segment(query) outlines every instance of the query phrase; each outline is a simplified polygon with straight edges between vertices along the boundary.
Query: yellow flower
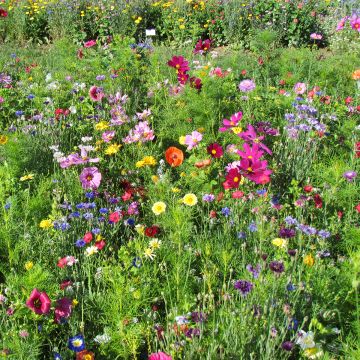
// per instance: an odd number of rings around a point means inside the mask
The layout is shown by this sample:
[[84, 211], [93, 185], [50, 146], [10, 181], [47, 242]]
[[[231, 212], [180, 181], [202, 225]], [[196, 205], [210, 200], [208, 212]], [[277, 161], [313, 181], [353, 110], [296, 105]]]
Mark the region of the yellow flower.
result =
[[144, 234], [145, 226], [141, 224], [137, 224], [135, 227], [135, 231], [136, 230], [138, 234], [142, 235]]
[[177, 193], [181, 191], [179, 188], [175, 187], [174, 187], [171, 189], [173, 193]]
[[79, 303], [77, 299], [73, 299], [72, 301], [72, 305], [75, 306], [79, 304], [77, 303]]
[[31, 180], [33, 179], [35, 175], [33, 174], [27, 174], [29, 175], [25, 175], [20, 178], [20, 181], [24, 181]]
[[149, 246], [153, 249], [159, 249], [161, 245], [161, 241], [157, 239], [153, 239], [149, 242]]
[[134, 291], [133, 294], [134, 299], [140, 299], [141, 295], [141, 291], [138, 289]]
[[33, 264], [34, 265], [32, 261], [27, 261], [29, 262], [26, 262], [24, 266], [27, 271], [29, 271], [33, 268]]
[[157, 175], [153, 175], [151, 178], [151, 179], [155, 184], [159, 181], [159, 177]]
[[314, 265], [315, 261], [314, 257], [310, 254], [309, 254], [305, 256], [303, 260], [303, 263], [308, 266], [311, 267]]
[[286, 239], [278, 238], [274, 238], [276, 239], [272, 240], [272, 244], [278, 247], [282, 248], [286, 248], [288, 244], [288, 240]]
[[192, 206], [196, 205], [198, 201], [198, 200], [195, 194], [191, 193], [187, 193], [183, 198], [182, 201], [185, 205]]
[[136, 165], [137, 169], [138, 168], [145, 166], [155, 166], [157, 162], [156, 163], [156, 159], [152, 156], [145, 156], [142, 160], [137, 162]]
[[314, 346], [316, 347], [305, 349], [304, 351], [304, 355], [310, 359], [317, 359], [322, 357], [324, 353], [323, 353], [322, 349], [318, 346]]
[[5, 135], [0, 135], [0, 145], [5, 145], [8, 141], [8, 137]]
[[184, 30], [185, 29], [185, 25], [183, 24], [182, 23], [179, 27], [179, 29]]
[[122, 146], [121, 144], [115, 144], [117, 143], [109, 145], [106, 149], [105, 152], [106, 155], [113, 155], [117, 153]]
[[184, 145], [185, 143], [185, 136], [180, 136], [179, 139], [179, 144]]
[[51, 219], [45, 219], [41, 221], [39, 225], [40, 228], [45, 229], [53, 227], [53, 223]]
[[165, 212], [166, 208], [166, 204], [165, 203], [160, 201], [160, 202], [153, 203], [155, 204], [152, 206], [152, 210], [155, 215], [159, 215], [164, 212]]
[[234, 134], [238, 134], [242, 132], [242, 128], [240, 127], [232, 127], [232, 129], [230, 130], [232, 130]]
[[108, 122], [104, 121], [101, 121], [95, 125], [95, 129], [101, 131], [105, 130], [105, 129], [109, 128], [109, 126]]
[[186, 173], [185, 172], [181, 172], [180, 175], [180, 177], [186, 177]]

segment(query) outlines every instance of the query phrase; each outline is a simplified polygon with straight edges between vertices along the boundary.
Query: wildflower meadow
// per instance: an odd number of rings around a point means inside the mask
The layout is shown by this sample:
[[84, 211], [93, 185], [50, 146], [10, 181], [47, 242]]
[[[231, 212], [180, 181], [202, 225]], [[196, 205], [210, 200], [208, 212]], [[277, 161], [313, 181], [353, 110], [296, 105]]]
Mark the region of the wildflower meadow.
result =
[[356, 0], [171, 0], [117, 1], [67, 0], [0, 0], [0, 358], [16, 360], [117, 360], [246, 360], [293, 359], [360, 360], [360, 3]]

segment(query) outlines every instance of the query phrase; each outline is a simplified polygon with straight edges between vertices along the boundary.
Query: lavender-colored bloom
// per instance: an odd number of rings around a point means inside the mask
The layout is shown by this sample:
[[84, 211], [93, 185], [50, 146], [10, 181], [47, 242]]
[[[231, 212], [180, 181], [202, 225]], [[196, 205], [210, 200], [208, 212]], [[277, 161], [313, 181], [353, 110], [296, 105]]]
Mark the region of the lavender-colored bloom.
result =
[[76, 218], [80, 217], [80, 213], [78, 212], [74, 212], [70, 214], [69, 217], [72, 218]]
[[186, 135], [185, 138], [184, 144], [188, 146], [187, 149], [187, 150], [191, 150], [196, 147], [197, 147], [202, 138], [203, 137], [201, 133], [197, 131], [193, 131], [190, 135]]
[[324, 251], [319, 251], [317, 252], [317, 256], [321, 258], [325, 258], [330, 257], [331, 254], [330, 251], [326, 250], [322, 250]]
[[221, 209], [221, 213], [226, 217], [228, 217], [230, 215], [231, 211], [231, 209], [227, 207], [225, 207]]
[[141, 142], [143, 143], [148, 141], [152, 141], [155, 137], [153, 130], [149, 127], [149, 125], [147, 121], [142, 121], [144, 122], [139, 122], [135, 127], [135, 128], [130, 130], [128, 135], [127, 137], [123, 139], [124, 143], [128, 144], [136, 142]]
[[196, 323], [201, 323], [205, 321], [206, 321], [207, 317], [205, 313], [201, 312], [192, 312], [191, 315], [192, 321]]
[[245, 232], [243, 231], [238, 233], [238, 238], [241, 239], [246, 239], [246, 237], [247, 237]]
[[287, 216], [285, 219], [286, 224], [289, 225], [297, 225], [298, 223], [297, 219], [294, 218], [290, 216]]
[[281, 274], [283, 271], [284, 273], [285, 268], [283, 263], [279, 261], [272, 261], [269, 265], [270, 270], [274, 272], [274, 273]]
[[236, 280], [234, 284], [234, 288], [240, 292], [241, 296], [245, 297], [252, 289], [254, 285], [250, 282], [246, 280]]
[[254, 82], [255, 81], [253, 81], [249, 79], [244, 79], [246, 80], [241, 81], [238, 87], [240, 91], [245, 92], [250, 92], [254, 90], [256, 86]]
[[86, 189], [97, 189], [100, 185], [102, 177], [101, 173], [99, 172], [97, 167], [91, 167], [87, 168], [84, 168], [82, 172], [79, 177], [83, 188]]
[[250, 232], [256, 232], [257, 230], [257, 226], [255, 222], [252, 222], [249, 226], [248, 228]]
[[325, 239], [331, 236], [331, 233], [328, 231], [324, 230], [320, 230], [317, 232], [317, 236], [318, 235], [321, 237]]
[[94, 228], [94, 230], [93, 228], [91, 232], [96, 235], [99, 234], [100, 234], [101, 230], [100, 228]]
[[202, 199], [205, 202], [211, 202], [215, 200], [215, 196], [212, 194], [205, 194]]
[[252, 274], [255, 279], [257, 279], [259, 276], [261, 269], [261, 265], [259, 264], [256, 265], [256, 267], [254, 267], [250, 264], [249, 263], [246, 267], [247, 270]]
[[350, 170], [348, 171], [347, 171], [343, 173], [343, 177], [349, 182], [352, 182], [357, 176], [357, 172]]
[[105, 75], [97, 75], [96, 78], [96, 80], [100, 81], [105, 80]]
[[94, 215], [92, 213], [88, 212], [87, 212], [83, 214], [83, 218], [87, 220], [89, 220], [93, 219]]

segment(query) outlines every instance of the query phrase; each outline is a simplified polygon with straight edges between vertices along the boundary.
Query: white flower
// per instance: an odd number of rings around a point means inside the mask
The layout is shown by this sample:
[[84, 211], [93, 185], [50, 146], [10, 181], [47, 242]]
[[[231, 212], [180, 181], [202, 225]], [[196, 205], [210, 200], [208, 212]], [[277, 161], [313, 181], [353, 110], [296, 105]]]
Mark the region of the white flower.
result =
[[97, 335], [94, 339], [95, 342], [99, 344], [103, 344], [108, 343], [111, 339], [111, 337], [105, 333], [101, 335]]
[[51, 73], [49, 73], [47, 74], [45, 79], [46, 83], [48, 83], [52, 80], [52, 76]]
[[76, 114], [77, 111], [75, 106], [70, 106], [69, 109], [72, 114]]
[[298, 339], [296, 340], [296, 344], [301, 346], [300, 347], [304, 350], [305, 349], [313, 348], [315, 347], [314, 336], [313, 332], [309, 331], [307, 334], [305, 331], [301, 330], [297, 333]]
[[86, 256], [90, 256], [97, 253], [98, 252], [98, 248], [95, 246], [91, 246], [87, 248], [86, 247], [85, 254]]

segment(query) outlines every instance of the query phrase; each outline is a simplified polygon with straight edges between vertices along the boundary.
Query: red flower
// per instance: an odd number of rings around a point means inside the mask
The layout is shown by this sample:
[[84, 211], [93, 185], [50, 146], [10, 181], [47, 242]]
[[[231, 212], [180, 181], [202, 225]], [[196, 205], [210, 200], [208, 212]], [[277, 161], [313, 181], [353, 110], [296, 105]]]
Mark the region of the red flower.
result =
[[8, 12], [6, 11], [2, 8], [0, 8], [0, 19], [1, 17], [4, 18], [8, 16]]
[[69, 318], [71, 314], [72, 310], [72, 300], [66, 297], [63, 298], [58, 300], [57, 299], [55, 310], [55, 322], [59, 324], [65, 319]]
[[81, 48], [77, 50], [77, 55], [78, 59], [82, 60], [80, 59], [82, 59], [84, 54], [83, 53], [83, 49]]
[[109, 221], [113, 223], [115, 223], [119, 222], [120, 218], [121, 218], [119, 212], [114, 212], [110, 214], [109, 217]]
[[175, 147], [170, 147], [166, 150], [165, 154], [165, 158], [168, 164], [174, 167], [180, 166], [183, 162], [184, 158], [184, 154], [183, 154], [182, 150], [179, 149]]
[[239, 199], [243, 197], [244, 196], [244, 192], [237, 190], [238, 191], [234, 191], [232, 194], [232, 198], [237, 199]]
[[179, 72], [185, 73], [190, 70], [190, 67], [188, 66], [188, 62], [184, 57], [180, 56], [173, 56], [171, 60], [167, 61], [169, 66], [174, 68]]
[[359, 158], [360, 156], [360, 142], [357, 142], [355, 145], [355, 154], [356, 158]]
[[84, 46], [85, 48], [89, 48], [95, 46], [96, 44], [96, 40], [90, 40], [86, 42], [85, 41]]
[[322, 208], [323, 203], [321, 198], [319, 194], [315, 194], [313, 200], [314, 198], [315, 206], [315, 207], [320, 209], [321, 208]]
[[355, 206], [355, 210], [359, 213], [360, 213], [360, 203]]
[[210, 218], [216, 218], [217, 216], [217, 215], [216, 211], [212, 210], [211, 210], [209, 214]]
[[240, 172], [236, 169], [230, 169], [226, 177], [226, 182], [230, 188], [238, 188], [239, 184], [240, 184], [241, 176]]
[[182, 71], [178, 71], [178, 75], [177, 78], [180, 84], [185, 85], [189, 78], [189, 75]]
[[154, 237], [160, 232], [160, 228], [158, 226], [154, 225], [150, 227], [147, 227], [145, 230], [145, 235], [149, 237]]
[[190, 86], [198, 90], [199, 91], [200, 91], [202, 87], [202, 83], [200, 78], [192, 77], [190, 79]]
[[350, 97], [347, 97], [345, 100], [345, 104], [348, 105], [354, 100]]
[[49, 313], [51, 304], [51, 302], [46, 292], [40, 292], [35, 288], [30, 295], [29, 299], [26, 302], [26, 306], [37, 314], [40, 315]]
[[223, 150], [221, 146], [217, 143], [213, 143], [208, 146], [207, 149], [208, 154], [209, 154], [214, 158], [220, 158], [223, 154]]
[[94, 360], [95, 358], [95, 357], [94, 353], [87, 350], [83, 350], [81, 351], [76, 353], [76, 360]]
[[248, 73], [247, 72], [244, 68], [241, 72], [241, 75], [244, 76]]
[[343, 216], [343, 212], [339, 210], [338, 212], [337, 210], [337, 214], [339, 221]]
[[62, 281], [60, 285], [60, 289], [63, 290], [72, 285], [72, 281], [70, 280], [66, 280]]
[[93, 240], [93, 236], [91, 232], [88, 232], [84, 235], [83, 240], [86, 242], [84, 243], [89, 243]]
[[303, 188], [305, 192], [309, 193], [312, 192], [313, 188], [311, 185], [305, 185], [307, 186], [303, 186], [305, 187]]
[[95, 246], [99, 249], [97, 250], [102, 250], [105, 246], [106, 244], [104, 240], [98, 240], [100, 241], [96, 241], [95, 244]]
[[67, 258], [65, 257], [60, 259], [59, 259], [57, 263], [57, 266], [61, 268], [64, 268], [67, 264]]
[[211, 47], [211, 40], [209, 39], [207, 39], [203, 41], [201, 39], [196, 43], [194, 53], [197, 53], [204, 54], [210, 51]]
[[123, 201], [127, 201], [131, 199], [132, 195], [132, 192], [126, 191], [125, 190], [125, 194], [121, 196], [121, 197]]

